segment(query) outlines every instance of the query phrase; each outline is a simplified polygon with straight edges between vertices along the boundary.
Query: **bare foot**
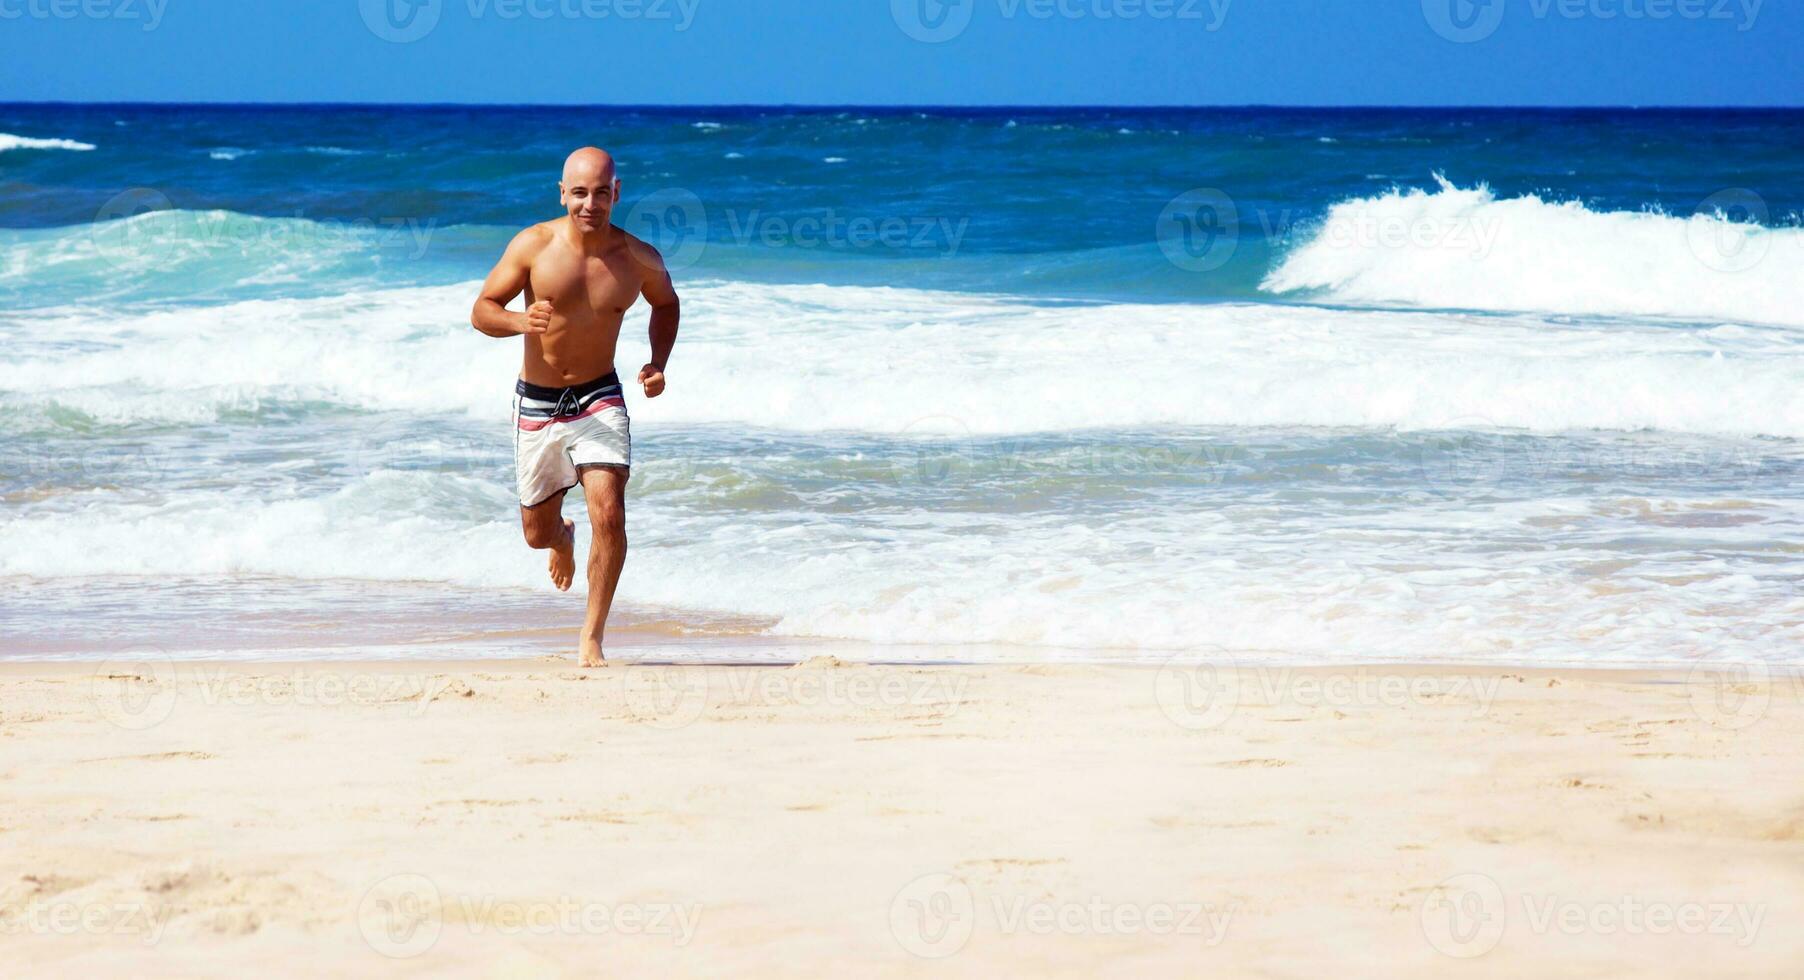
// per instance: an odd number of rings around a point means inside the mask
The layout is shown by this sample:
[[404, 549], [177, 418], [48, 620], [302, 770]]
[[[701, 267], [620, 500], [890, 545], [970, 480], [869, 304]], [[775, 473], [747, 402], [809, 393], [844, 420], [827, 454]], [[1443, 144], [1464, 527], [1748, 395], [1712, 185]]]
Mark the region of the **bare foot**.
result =
[[574, 521], [565, 518], [561, 542], [552, 547], [548, 565], [550, 576], [557, 589], [567, 591], [572, 583], [575, 569], [574, 556]]
[[600, 642], [594, 638], [584, 636], [579, 641], [580, 663], [581, 667], [600, 667], [607, 666]]

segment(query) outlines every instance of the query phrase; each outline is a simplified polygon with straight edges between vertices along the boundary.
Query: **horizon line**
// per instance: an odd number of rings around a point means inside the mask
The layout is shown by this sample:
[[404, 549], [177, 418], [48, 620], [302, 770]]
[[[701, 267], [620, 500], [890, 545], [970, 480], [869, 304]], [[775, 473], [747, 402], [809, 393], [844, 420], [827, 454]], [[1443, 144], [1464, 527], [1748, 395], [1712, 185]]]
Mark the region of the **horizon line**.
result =
[[0, 106], [59, 106], [152, 108], [175, 107], [261, 108], [331, 108], [592, 109], [725, 110], [736, 109], [922, 111], [964, 111], [981, 110], [1012, 111], [1056, 110], [1157, 111], [1243, 110], [1318, 111], [1424, 110], [1669, 111], [1804, 111], [1804, 104], [1580, 104], [1493, 103], [1471, 104], [1314, 104], [1292, 103], [1121, 104], [1043, 103], [725, 103], [450, 102], [323, 101], [137, 100], [0, 100]]

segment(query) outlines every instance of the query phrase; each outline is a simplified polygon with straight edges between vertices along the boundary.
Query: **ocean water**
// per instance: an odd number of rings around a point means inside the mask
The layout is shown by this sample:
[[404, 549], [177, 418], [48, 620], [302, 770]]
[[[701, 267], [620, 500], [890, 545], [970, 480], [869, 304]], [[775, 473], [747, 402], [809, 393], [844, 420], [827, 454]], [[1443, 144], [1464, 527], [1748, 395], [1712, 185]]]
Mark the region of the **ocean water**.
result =
[[[481, 337], [466, 322], [478, 282], [517, 228], [559, 213], [554, 182], [565, 151], [598, 142], [619, 156], [625, 195], [615, 221], [660, 245], [676, 273], [685, 315], [663, 398], [628, 397], [637, 442], [616, 627], [731, 641], [718, 650], [833, 638], [885, 644], [885, 653], [1154, 661], [1176, 656], [1314, 663], [1401, 661], [1612, 664], [1804, 659], [1804, 112], [449, 108], [8, 106], [0, 110], [0, 657], [106, 658], [137, 651], [258, 657], [550, 653], [569, 647], [581, 600], [553, 593], [518, 529], [507, 424], [519, 343]], [[644, 309], [630, 314], [617, 363], [627, 375], [647, 356]]]

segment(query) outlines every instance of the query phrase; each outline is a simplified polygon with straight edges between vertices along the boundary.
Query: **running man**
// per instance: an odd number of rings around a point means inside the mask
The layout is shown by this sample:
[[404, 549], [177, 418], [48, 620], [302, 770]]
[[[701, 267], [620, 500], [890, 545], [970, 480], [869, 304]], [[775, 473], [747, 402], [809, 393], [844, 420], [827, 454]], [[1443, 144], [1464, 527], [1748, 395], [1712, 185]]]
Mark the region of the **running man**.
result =
[[[524, 536], [530, 548], [550, 550], [549, 575], [558, 590], [568, 590], [574, 577], [575, 522], [562, 517], [562, 504], [568, 489], [582, 485], [594, 534], [587, 567], [588, 603], [579, 645], [580, 663], [587, 668], [605, 665], [602, 643], [606, 621], [625, 558], [624, 496], [631, 463], [629, 420], [614, 358], [623, 316], [641, 295], [650, 305], [651, 360], [636, 375], [646, 398], [657, 397], [665, 388], [664, 371], [678, 333], [680, 302], [659, 252], [609, 222], [621, 190], [611, 155], [587, 146], [568, 156], [559, 185], [565, 216], [520, 231], [488, 277], [472, 312], [472, 326], [486, 335], [503, 338], [524, 335], [524, 359], [514, 407], [516, 472]], [[524, 291], [526, 312], [510, 312], [505, 306]]]

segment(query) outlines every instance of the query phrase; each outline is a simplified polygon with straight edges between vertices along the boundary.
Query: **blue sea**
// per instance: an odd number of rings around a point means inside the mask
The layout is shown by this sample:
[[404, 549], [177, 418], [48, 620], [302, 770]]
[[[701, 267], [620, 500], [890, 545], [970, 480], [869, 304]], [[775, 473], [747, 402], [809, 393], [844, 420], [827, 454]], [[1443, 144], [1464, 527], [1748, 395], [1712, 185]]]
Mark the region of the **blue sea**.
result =
[[[682, 332], [659, 400], [628, 391], [636, 441], [616, 635], [696, 639], [718, 657], [828, 639], [879, 644], [884, 658], [1627, 664], [1804, 660], [1804, 111], [830, 109], [0, 105], [0, 656], [102, 659], [140, 652], [264, 658], [566, 653], [582, 601], [550, 590], [543, 555], [523, 546], [513, 493], [509, 409], [520, 344], [477, 335], [467, 321], [478, 283], [517, 228], [561, 214], [555, 184], [564, 154], [586, 143], [614, 151], [624, 185], [616, 222], [663, 249], [684, 299]], [[635, 372], [648, 352], [644, 308], [629, 315], [617, 364]]]

